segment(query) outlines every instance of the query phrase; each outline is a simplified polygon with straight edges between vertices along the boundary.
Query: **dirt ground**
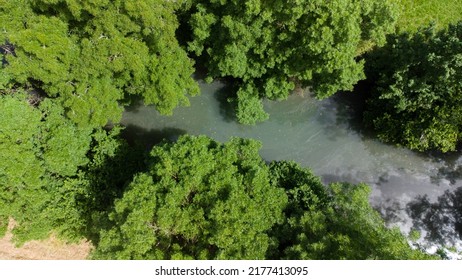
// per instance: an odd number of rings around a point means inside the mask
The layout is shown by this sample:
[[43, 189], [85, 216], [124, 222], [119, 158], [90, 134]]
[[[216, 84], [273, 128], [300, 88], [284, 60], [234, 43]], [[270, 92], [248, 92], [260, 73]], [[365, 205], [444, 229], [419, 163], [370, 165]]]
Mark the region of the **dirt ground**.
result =
[[21, 247], [17, 248], [11, 241], [12, 236], [11, 231], [15, 222], [10, 220], [8, 232], [4, 237], [0, 239], [0, 260], [81, 260], [86, 259], [91, 249], [91, 243], [83, 241], [78, 244], [67, 244], [54, 236], [42, 241], [31, 241], [26, 243]]

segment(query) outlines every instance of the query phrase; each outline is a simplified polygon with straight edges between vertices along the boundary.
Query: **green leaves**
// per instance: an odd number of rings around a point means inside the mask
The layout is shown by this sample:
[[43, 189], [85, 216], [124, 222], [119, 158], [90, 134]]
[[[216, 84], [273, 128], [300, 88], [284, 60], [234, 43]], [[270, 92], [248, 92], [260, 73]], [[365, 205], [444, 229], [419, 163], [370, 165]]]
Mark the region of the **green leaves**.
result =
[[[49, 211], [57, 206], [52, 200], [59, 196], [59, 186], [63, 184], [63, 178], [75, 176], [78, 168], [86, 164], [88, 160], [86, 154], [89, 148], [91, 130], [83, 130], [78, 128], [63, 116], [63, 109], [49, 100], [42, 102], [38, 108], [32, 107], [26, 99], [28, 94], [17, 92], [13, 95], [5, 95], [0, 97], [0, 105], [2, 114], [0, 141], [0, 215], [14, 218], [18, 225], [14, 231], [17, 240], [21, 243], [31, 239], [38, 239], [46, 237], [52, 229], [56, 229], [55, 219], [49, 215]], [[68, 200], [60, 203], [68, 204]]]
[[86, 154], [90, 147], [91, 135], [92, 129], [81, 129], [72, 124], [71, 122], [64, 119], [64, 114], [63, 109], [46, 99], [40, 106], [40, 107], [46, 115], [46, 119], [42, 124], [41, 140], [43, 144], [41, 148], [42, 154], [41, 158], [48, 171], [53, 174], [59, 174], [59, 176], [75, 176], [78, 166], [84, 166], [88, 161]]
[[436, 33], [433, 27], [421, 30], [414, 35], [404, 34], [390, 37], [387, 46], [370, 55], [368, 62], [368, 75], [371, 80], [375, 80], [373, 95], [368, 101], [369, 107], [365, 117], [367, 123], [375, 129], [380, 139], [421, 151], [435, 149], [445, 152], [455, 150], [457, 144], [460, 140], [460, 134], [462, 122], [462, 116], [460, 100], [462, 89], [460, 81], [462, 70], [462, 62], [459, 55], [462, 50], [461, 37], [462, 24], [448, 26], [447, 30], [440, 31]]
[[385, 34], [392, 32], [396, 17], [394, 7], [387, 1], [376, 2], [372, 1], [302, 1], [294, 2], [274, 1], [270, 3], [255, 1], [247, 1], [245, 5], [230, 1], [220, 2], [196, 1], [188, 20], [189, 25], [192, 30], [192, 38], [188, 44], [189, 50], [202, 58], [208, 71], [208, 75], [213, 78], [231, 77], [243, 82], [237, 93], [238, 119], [241, 123], [251, 124], [266, 119], [259, 98], [282, 99], [286, 98], [295, 85], [312, 88], [318, 98], [325, 98], [341, 90], [351, 90], [354, 84], [364, 78], [363, 62], [356, 59], [357, 54], [365, 51], [375, 44], [382, 45], [385, 41]]
[[[344, 258], [351, 259], [430, 259], [431, 257], [417, 250], [412, 250], [406, 239], [401, 233], [398, 228], [387, 228], [384, 223], [378, 212], [373, 209], [368, 201], [370, 189], [367, 185], [363, 184], [353, 185], [345, 183], [336, 183], [329, 186], [333, 200], [330, 219], [334, 228], [338, 229], [339, 234], [347, 243], [341, 244], [336, 248]], [[335, 254], [329, 258], [335, 258], [339, 255]]]
[[67, 108], [66, 116], [75, 123], [81, 127], [100, 127], [106, 125], [109, 121], [116, 122], [121, 119], [123, 108], [118, 105], [118, 98], [120, 98], [120, 91], [113, 84], [111, 79], [107, 77], [103, 77], [99, 79], [93, 79], [87, 82], [81, 82], [76, 85], [75, 92], [67, 96], [60, 97], [58, 100], [63, 102], [64, 107]]
[[217, 143], [206, 137], [181, 137], [176, 144], [164, 144], [153, 149], [151, 153], [152, 163], [149, 172], [138, 175], [120, 200], [116, 202], [111, 218], [114, 222], [114, 227], [108, 231], [103, 231], [100, 244], [95, 254], [97, 258], [139, 258], [186, 259], [263, 259], [269, 242], [266, 232], [275, 222], [281, 221], [281, 210], [286, 200], [283, 192], [269, 184], [268, 169], [259, 156], [257, 143], [249, 140], [235, 139], [224, 145]]
[[6, 39], [15, 46], [15, 56], [7, 55], [8, 65], [5, 70], [13, 76], [17, 82], [24, 84], [31, 79], [42, 82], [44, 87], [51, 96], [56, 96], [63, 87], [66, 82], [70, 80], [70, 69], [72, 61], [76, 59], [78, 48], [67, 34], [68, 32], [66, 24], [59, 19], [51, 17], [38, 16], [28, 20], [27, 27], [21, 30], [18, 30]]
[[[23, 185], [28, 185], [35, 186], [40, 185], [40, 178], [44, 170], [43, 164], [35, 159], [40, 150], [38, 138], [40, 137], [40, 125], [42, 114], [30, 106], [25, 99], [25, 94], [14, 96], [0, 96], [0, 111], [2, 115], [0, 119], [0, 187], [8, 189], [14, 186], [17, 188]], [[3, 189], [0, 195], [9, 197], [10, 192]]]
[[272, 162], [268, 167], [258, 155], [259, 143], [255, 141], [235, 138], [224, 144], [220, 144], [204, 136], [183, 136], [175, 143], [164, 143], [152, 149], [149, 171], [137, 174], [121, 198], [116, 200], [114, 207], [109, 215], [112, 226], [101, 231], [101, 238], [93, 254], [93, 258], [110, 259], [356, 259], [420, 259], [429, 257], [411, 249], [403, 235], [396, 229], [388, 229], [379, 215], [368, 203], [369, 187], [363, 184], [355, 185], [340, 183], [325, 186], [311, 171], [292, 162]]
[[269, 115], [264, 111], [263, 106], [259, 97], [257, 90], [254, 85], [249, 83], [239, 89], [237, 93], [237, 110], [236, 115], [238, 119], [241, 123], [252, 125], [257, 123], [255, 122], [263, 121], [268, 119]]
[[[122, 108], [119, 103], [132, 100], [133, 95], [144, 98], [146, 104], [155, 104], [162, 114], [171, 114], [174, 108], [180, 105], [189, 105], [187, 95], [196, 95], [199, 91], [198, 86], [192, 78], [193, 64], [179, 45], [175, 37], [175, 32], [178, 25], [174, 9], [177, 4], [167, 1], [155, 0], [133, 1], [82, 1], [68, 0], [42, 1], [19, 1], [18, 6], [9, 4], [4, 1], [0, 2], [2, 35], [2, 43], [11, 43], [15, 51], [5, 55], [6, 63], [3, 71], [9, 79], [0, 83], [4, 84], [10, 80], [20, 84], [25, 84], [44, 91], [46, 97], [57, 99], [66, 110], [67, 116], [81, 127], [95, 128], [120, 120]], [[3, 14], [14, 14], [16, 18], [11, 18]]]
[[270, 163], [270, 171], [272, 183], [284, 189], [289, 199], [288, 203], [284, 210], [285, 219], [283, 223], [275, 226], [271, 229], [270, 234], [274, 241], [274, 246], [268, 252], [268, 258], [273, 259], [415, 259], [427, 258], [423, 253], [411, 249], [403, 235], [396, 229], [388, 229], [380, 215], [370, 206], [368, 199], [370, 188], [363, 184], [354, 185], [345, 183], [337, 183], [326, 186], [321, 183], [320, 178], [313, 175], [310, 170], [301, 167], [293, 162], [280, 161]]

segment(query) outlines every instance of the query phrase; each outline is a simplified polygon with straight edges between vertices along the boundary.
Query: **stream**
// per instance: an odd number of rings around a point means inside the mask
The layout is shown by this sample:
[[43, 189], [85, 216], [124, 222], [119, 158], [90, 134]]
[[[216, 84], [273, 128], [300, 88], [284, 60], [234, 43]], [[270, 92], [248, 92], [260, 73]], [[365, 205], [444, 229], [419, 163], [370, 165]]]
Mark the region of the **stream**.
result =
[[137, 140], [149, 147], [166, 138], [174, 141], [182, 134], [207, 135], [218, 141], [224, 142], [233, 136], [256, 139], [262, 142], [261, 156], [267, 161], [278, 160], [293, 160], [305, 167], [309, 167], [327, 183], [341, 181], [353, 183], [365, 182], [372, 188], [370, 199], [371, 203], [384, 217], [390, 225], [397, 225], [406, 234], [415, 225], [422, 233], [419, 244], [434, 253], [436, 245], [443, 245], [461, 250], [460, 228], [462, 208], [458, 212], [453, 209], [462, 206], [462, 157], [456, 152], [443, 155], [434, 153], [417, 153], [407, 149], [381, 143], [366, 133], [360, 125], [360, 117], [355, 114], [355, 99], [352, 93], [342, 93], [328, 99], [320, 101], [308, 94], [293, 94], [285, 101], [264, 101], [265, 110], [270, 114], [269, 120], [254, 126], [241, 125], [236, 122], [231, 107], [226, 101], [226, 87], [220, 81], [208, 85], [200, 81], [201, 96], [189, 98], [192, 106], [177, 108], [172, 116], [161, 116], [153, 106], [138, 105], [127, 107], [121, 123], [126, 127], [125, 133], [129, 139]]

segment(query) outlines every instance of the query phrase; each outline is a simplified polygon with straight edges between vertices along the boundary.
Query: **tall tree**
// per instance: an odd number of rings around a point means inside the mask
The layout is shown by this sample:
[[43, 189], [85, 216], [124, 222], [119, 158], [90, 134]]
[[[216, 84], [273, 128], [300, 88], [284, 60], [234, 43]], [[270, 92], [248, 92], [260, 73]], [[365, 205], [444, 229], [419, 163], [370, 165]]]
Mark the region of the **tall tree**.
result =
[[462, 54], [462, 23], [451, 25], [447, 29], [437, 32], [431, 27], [421, 30], [414, 34], [405, 33], [400, 35], [390, 36], [388, 44], [369, 56], [367, 69], [368, 77], [373, 85], [372, 95], [368, 102], [368, 107], [365, 117], [366, 123], [376, 130], [379, 138], [384, 141], [398, 144], [420, 151], [435, 149], [445, 152], [455, 150], [457, 144], [460, 140], [462, 130]]
[[77, 127], [70, 121], [64, 117], [64, 110], [49, 100], [42, 102], [38, 109], [28, 103], [29, 94], [18, 92], [0, 96], [0, 110], [1, 114], [0, 123], [1, 130], [0, 137], [0, 216], [6, 219], [10, 217], [14, 218], [19, 225], [15, 229], [16, 236], [20, 242], [30, 239], [46, 237], [52, 229], [59, 228], [54, 222], [54, 218], [49, 216], [49, 210], [56, 206], [53, 202], [60, 192], [59, 188], [67, 178], [76, 175], [79, 167], [87, 164], [88, 160], [86, 154], [89, 149], [91, 138], [91, 129]]
[[198, 86], [190, 76], [193, 72], [192, 63], [175, 39], [175, 31], [178, 26], [175, 13], [176, 2], [159, 0], [127, 1], [107, 1], [43, 0], [36, 1], [24, 0], [20, 1], [0, 1], [0, 25], [2, 31], [0, 44], [11, 44], [15, 51], [5, 55], [6, 65], [2, 71], [18, 84], [30, 84], [35, 88], [41, 89], [47, 97], [56, 98], [65, 109], [68, 117], [80, 125], [96, 127], [104, 125], [109, 121], [119, 122], [122, 110], [119, 103], [134, 96], [142, 97], [146, 104], [154, 104], [161, 113], [170, 114], [175, 106], [188, 104], [187, 94], [194, 95], [198, 92]]
[[197, 0], [193, 2], [188, 22], [192, 32], [192, 37], [188, 45], [190, 51], [202, 58], [207, 69], [209, 78], [233, 77], [242, 83], [237, 93], [237, 114], [240, 122], [250, 124], [268, 118], [259, 101], [262, 97], [279, 100], [287, 98], [291, 90], [298, 85], [312, 88], [318, 98], [325, 98], [340, 90], [350, 90], [357, 81], [363, 78], [363, 62], [357, 59], [358, 54], [362, 52], [367, 45], [385, 43], [385, 34], [392, 31], [395, 18], [394, 6], [387, 1], [358, 0], [310, 1], [266, 1], [260, 0], [242, 1], [205, 1]]
[[138, 149], [130, 147], [119, 138], [120, 129], [116, 127], [109, 132], [102, 129], [81, 128], [65, 117], [64, 109], [50, 99], [43, 100], [37, 107], [30, 104], [35, 98], [29, 93], [17, 90], [13, 92], [3, 92], [0, 96], [0, 230], [0, 234], [4, 233], [10, 217], [17, 221], [13, 231], [15, 239], [19, 245], [28, 240], [47, 238], [52, 231], [67, 240], [77, 240], [84, 238], [94, 241], [100, 229], [104, 227], [107, 221], [107, 211], [112, 205], [114, 199], [122, 194], [126, 183], [131, 181], [133, 173], [141, 170], [144, 166], [143, 153]]
[[268, 168], [258, 154], [259, 143], [250, 140], [234, 139], [225, 144], [220, 144], [206, 137], [185, 136], [180, 138], [176, 144], [167, 143], [154, 147], [151, 153], [151, 165], [148, 172], [138, 174], [122, 197], [115, 204], [114, 209], [110, 215], [114, 225], [111, 229], [102, 231], [101, 239], [94, 254], [94, 258], [129, 259], [264, 259], [269, 242], [266, 232], [274, 223], [281, 222], [282, 216], [281, 210], [287, 199], [283, 190], [270, 185], [269, 180]]

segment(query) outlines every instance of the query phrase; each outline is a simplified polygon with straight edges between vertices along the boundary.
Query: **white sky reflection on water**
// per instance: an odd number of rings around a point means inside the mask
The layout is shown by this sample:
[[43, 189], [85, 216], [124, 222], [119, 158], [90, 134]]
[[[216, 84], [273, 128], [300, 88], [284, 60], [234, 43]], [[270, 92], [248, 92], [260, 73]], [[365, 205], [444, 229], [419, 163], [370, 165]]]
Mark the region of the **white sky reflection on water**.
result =
[[226, 141], [233, 136], [256, 139], [262, 142], [260, 153], [265, 160], [293, 160], [304, 166], [309, 167], [326, 182], [345, 181], [353, 183], [364, 182], [372, 187], [371, 202], [384, 213], [394, 213], [395, 221], [404, 231], [410, 228], [409, 218], [404, 212], [405, 204], [417, 196], [426, 194], [433, 201], [446, 190], [462, 186], [462, 181], [456, 177], [450, 177], [451, 172], [441, 172], [455, 169], [461, 162], [459, 155], [448, 155], [443, 159], [422, 154], [385, 144], [365, 136], [356, 129], [352, 116], [353, 110], [348, 102], [335, 100], [335, 98], [319, 101], [309, 96], [291, 95], [288, 100], [280, 102], [265, 101], [265, 109], [270, 115], [270, 119], [255, 126], [240, 125], [234, 121], [227, 105], [223, 100], [224, 89], [221, 83], [206, 84], [201, 83], [202, 96], [190, 98], [191, 106], [176, 109], [173, 116], [160, 116], [153, 107], [141, 106], [127, 110], [124, 114], [122, 124], [126, 125], [132, 133], [149, 133], [157, 142], [161, 136], [172, 140], [185, 133], [196, 135], [205, 134], [219, 141]]

